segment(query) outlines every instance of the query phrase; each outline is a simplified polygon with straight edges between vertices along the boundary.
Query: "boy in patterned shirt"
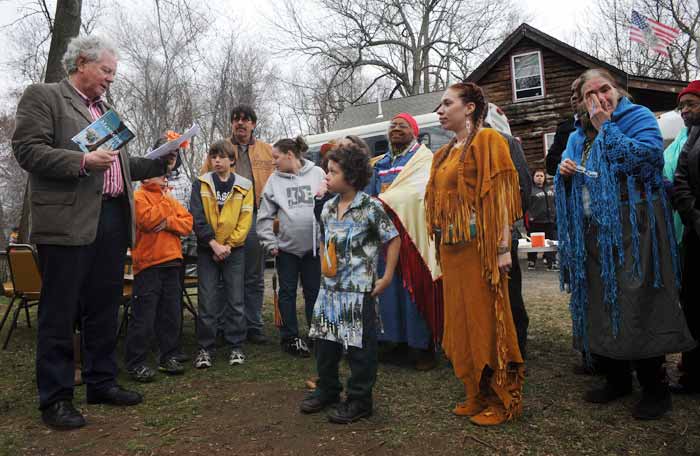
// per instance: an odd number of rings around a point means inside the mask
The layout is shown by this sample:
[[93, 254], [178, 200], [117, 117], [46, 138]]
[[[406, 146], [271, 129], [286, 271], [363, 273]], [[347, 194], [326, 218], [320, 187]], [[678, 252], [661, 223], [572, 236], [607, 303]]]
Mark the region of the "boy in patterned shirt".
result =
[[[318, 377], [317, 388], [300, 405], [301, 413], [316, 413], [339, 401], [342, 389], [338, 370], [344, 349], [346, 349], [351, 373], [347, 383], [346, 400], [329, 413], [328, 418], [332, 423], [347, 424], [372, 415], [372, 389], [376, 379], [377, 365], [377, 338], [375, 298], [384, 291], [391, 282], [398, 259], [400, 240], [396, 229], [380, 203], [361, 191], [367, 184], [372, 173], [367, 149], [346, 140], [328, 154], [328, 173], [326, 177], [328, 191], [337, 194], [325, 204], [321, 217], [324, 228], [321, 260], [323, 273], [320, 292], [316, 302], [309, 335], [317, 340], [315, 344]], [[383, 244], [387, 244], [387, 264], [383, 277], [376, 279], [377, 260]]]

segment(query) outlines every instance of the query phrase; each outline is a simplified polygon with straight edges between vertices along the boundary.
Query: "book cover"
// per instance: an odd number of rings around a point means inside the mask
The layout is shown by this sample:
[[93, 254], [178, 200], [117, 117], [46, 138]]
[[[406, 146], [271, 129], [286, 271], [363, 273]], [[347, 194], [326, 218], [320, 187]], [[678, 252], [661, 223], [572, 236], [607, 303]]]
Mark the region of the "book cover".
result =
[[113, 150], [118, 150], [136, 136], [125, 124], [115, 111], [109, 110], [98, 119], [88, 126], [71, 139], [81, 148], [83, 152], [91, 152], [101, 147]]

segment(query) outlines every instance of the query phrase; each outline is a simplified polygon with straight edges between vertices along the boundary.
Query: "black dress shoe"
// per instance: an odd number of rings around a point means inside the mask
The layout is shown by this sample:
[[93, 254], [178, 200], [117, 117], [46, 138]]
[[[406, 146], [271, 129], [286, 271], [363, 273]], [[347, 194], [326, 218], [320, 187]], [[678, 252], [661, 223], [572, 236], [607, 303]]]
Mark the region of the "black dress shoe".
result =
[[335, 404], [339, 402], [339, 397], [329, 398], [325, 398], [321, 396], [314, 391], [307, 396], [300, 404], [300, 410], [302, 413], [309, 414], [317, 413], [329, 406]]
[[71, 401], [59, 401], [54, 403], [42, 411], [42, 421], [49, 427], [58, 430], [69, 430], [83, 427], [86, 423], [83, 416], [73, 405]]
[[88, 392], [87, 400], [88, 404], [107, 404], [121, 406], [132, 406], [141, 403], [143, 399], [142, 395], [137, 392], [127, 390], [117, 385], [100, 392], [90, 394]]
[[372, 415], [372, 407], [364, 405], [358, 401], [347, 401], [338, 405], [338, 407], [328, 413], [328, 419], [331, 423], [340, 424], [349, 424], [357, 421], [361, 419]]

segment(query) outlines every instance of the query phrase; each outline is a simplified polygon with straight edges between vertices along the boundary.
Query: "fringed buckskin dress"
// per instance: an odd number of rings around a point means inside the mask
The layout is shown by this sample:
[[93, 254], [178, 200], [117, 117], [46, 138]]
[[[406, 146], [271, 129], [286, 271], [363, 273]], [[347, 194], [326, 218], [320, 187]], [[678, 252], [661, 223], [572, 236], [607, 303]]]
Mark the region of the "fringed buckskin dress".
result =
[[519, 415], [522, 409], [523, 361], [519, 348], [508, 296], [508, 277], [500, 272], [498, 266], [498, 245], [506, 224], [510, 225], [522, 215], [517, 172], [512, 162], [506, 140], [496, 130], [485, 128], [478, 132], [471, 143], [465, 147], [454, 147], [452, 143], [442, 148], [435, 154], [426, 196], [426, 214], [428, 226], [441, 232], [439, 251], [444, 291], [444, 334], [442, 342], [443, 349], [452, 363], [456, 375], [464, 384], [468, 400], [477, 398], [490, 405], [503, 406], [506, 421]]

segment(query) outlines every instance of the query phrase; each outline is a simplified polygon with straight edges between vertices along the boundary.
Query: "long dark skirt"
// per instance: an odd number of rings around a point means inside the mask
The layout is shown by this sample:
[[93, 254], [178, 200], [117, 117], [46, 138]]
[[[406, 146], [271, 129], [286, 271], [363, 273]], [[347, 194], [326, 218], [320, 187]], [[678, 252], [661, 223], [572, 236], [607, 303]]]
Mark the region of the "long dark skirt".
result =
[[617, 269], [618, 303], [620, 310], [620, 329], [616, 338], [613, 334], [613, 326], [610, 312], [603, 301], [603, 285], [600, 275], [600, 265], [595, 224], [591, 224], [586, 234], [588, 293], [588, 334], [591, 353], [614, 359], [627, 360], [640, 360], [688, 350], [694, 347], [695, 343], [689, 331], [680, 305], [679, 294], [674, 273], [662, 202], [657, 199], [654, 203], [659, 260], [663, 287], [654, 288], [653, 248], [647, 206], [645, 201], [636, 206], [640, 242], [639, 257], [641, 276], [636, 279], [632, 273], [632, 252], [631, 229], [629, 221], [629, 205], [624, 205], [622, 210], [624, 255], [625, 264]]

